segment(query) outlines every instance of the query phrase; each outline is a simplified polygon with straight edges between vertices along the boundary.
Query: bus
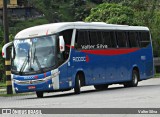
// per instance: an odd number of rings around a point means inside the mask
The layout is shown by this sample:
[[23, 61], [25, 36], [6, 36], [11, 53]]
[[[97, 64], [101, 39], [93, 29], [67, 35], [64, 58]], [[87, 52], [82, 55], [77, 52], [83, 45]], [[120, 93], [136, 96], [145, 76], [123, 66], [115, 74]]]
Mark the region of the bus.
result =
[[151, 37], [149, 29], [147, 27], [139, 26], [134, 26], [111, 24], [107, 24], [103, 22], [63, 22], [59, 23], [46, 24], [29, 28], [21, 31], [16, 35], [14, 41], [7, 44], [3, 46], [2, 53], [4, 59], [6, 56], [6, 50], [9, 46], [11, 49], [11, 75], [13, 90], [15, 93], [32, 92], [36, 92], [37, 98], [42, 98], [45, 92], [64, 91], [74, 89], [75, 94], [80, 94], [81, 90], [81, 87], [86, 86], [93, 85], [97, 91], [98, 90], [107, 89], [109, 85], [116, 84], [121, 84], [125, 87], [136, 87], [139, 81], [145, 80], [153, 77], [154, 73], [153, 60], [153, 54]]

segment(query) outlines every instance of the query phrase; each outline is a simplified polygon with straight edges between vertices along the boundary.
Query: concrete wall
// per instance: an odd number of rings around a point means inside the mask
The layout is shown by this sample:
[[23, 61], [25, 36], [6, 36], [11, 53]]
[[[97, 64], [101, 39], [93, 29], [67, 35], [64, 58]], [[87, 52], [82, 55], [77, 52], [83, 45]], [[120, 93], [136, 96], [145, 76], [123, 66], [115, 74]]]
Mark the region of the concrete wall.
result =
[[[9, 5], [8, 3], [8, 8], [12, 7], [10, 8], [14, 7], [17, 7], [17, 0], [10, 0], [9, 4], [10, 3]], [[3, 8], [3, 0], [0, 0], [0, 8]]]
[[17, 0], [10, 0], [10, 5], [17, 5]]

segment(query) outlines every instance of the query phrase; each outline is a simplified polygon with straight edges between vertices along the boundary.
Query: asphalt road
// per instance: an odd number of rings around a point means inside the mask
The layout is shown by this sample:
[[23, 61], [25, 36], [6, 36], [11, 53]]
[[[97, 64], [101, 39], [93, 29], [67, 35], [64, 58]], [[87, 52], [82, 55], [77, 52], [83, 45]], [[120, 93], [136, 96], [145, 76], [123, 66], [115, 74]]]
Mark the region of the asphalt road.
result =
[[93, 88], [93, 86], [83, 87], [82, 89], [82, 93], [78, 95], [75, 95], [73, 90], [64, 92], [48, 93], [44, 94], [44, 98], [37, 98], [35, 94], [31, 95], [18, 96], [8, 97], [0, 97], [0, 108], [52, 108], [160, 108], [160, 78], [153, 78], [155, 79], [151, 79], [139, 82], [139, 83], [138, 87], [126, 88], [123, 87], [123, 85], [111, 85], [108, 90], [98, 91]]

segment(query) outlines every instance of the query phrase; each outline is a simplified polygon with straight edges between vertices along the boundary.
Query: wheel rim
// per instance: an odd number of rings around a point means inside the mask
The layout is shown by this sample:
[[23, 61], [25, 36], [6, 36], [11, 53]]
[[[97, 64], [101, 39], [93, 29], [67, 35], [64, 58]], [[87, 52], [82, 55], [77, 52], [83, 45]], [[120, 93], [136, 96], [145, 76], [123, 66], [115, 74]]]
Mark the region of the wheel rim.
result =
[[82, 81], [78, 80], [79, 84], [79, 88], [81, 88], [81, 82]]
[[133, 78], [134, 80], [134, 84], [137, 84], [138, 80], [138, 77], [135, 73], [133, 77], [135, 78]]

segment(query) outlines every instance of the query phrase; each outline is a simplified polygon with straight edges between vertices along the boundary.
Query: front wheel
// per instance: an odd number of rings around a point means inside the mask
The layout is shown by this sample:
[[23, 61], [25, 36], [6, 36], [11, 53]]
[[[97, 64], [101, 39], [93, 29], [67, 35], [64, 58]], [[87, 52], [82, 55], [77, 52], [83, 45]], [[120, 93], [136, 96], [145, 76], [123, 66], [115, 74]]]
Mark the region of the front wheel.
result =
[[37, 91], [36, 94], [38, 98], [43, 98], [43, 92], [39, 91]]
[[138, 84], [139, 78], [139, 74], [137, 70], [133, 70], [132, 73], [132, 80], [130, 82], [124, 83], [124, 87], [136, 87]]
[[75, 85], [74, 90], [75, 94], [80, 94], [80, 90], [81, 86], [80, 76], [78, 75], [77, 74], [75, 81]]

